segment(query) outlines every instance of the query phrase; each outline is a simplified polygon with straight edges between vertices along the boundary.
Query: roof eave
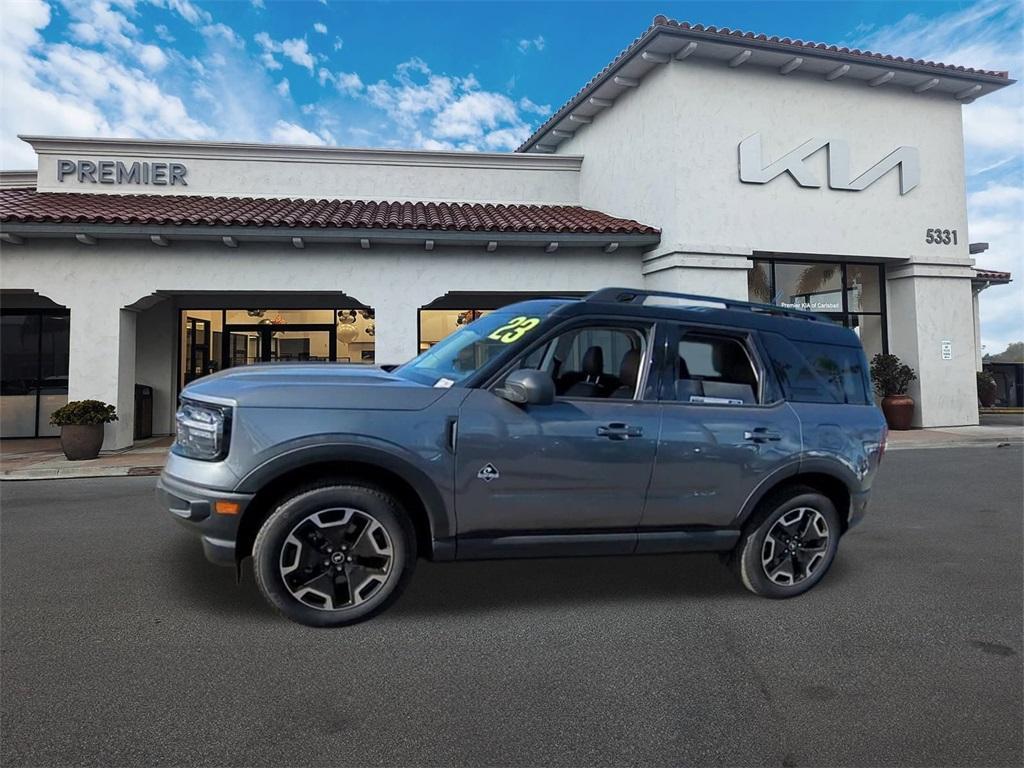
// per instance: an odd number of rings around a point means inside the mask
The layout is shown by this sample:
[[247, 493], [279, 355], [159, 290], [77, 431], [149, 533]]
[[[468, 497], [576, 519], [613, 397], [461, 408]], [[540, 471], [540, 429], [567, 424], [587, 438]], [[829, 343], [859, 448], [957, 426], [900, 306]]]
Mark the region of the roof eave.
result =
[[[546, 142], [544, 147], [537, 146], [554, 130], [559, 129], [572, 114], [586, 105], [602, 87], [623, 76], [623, 70], [656, 48], [655, 56], [667, 55], [665, 62], [655, 61], [639, 76], [641, 80], [650, 70], [679, 58], [690, 58], [695, 50], [688, 47], [690, 43], [704, 43], [729, 49], [796, 58], [842, 64], [857, 68], [855, 73], [869, 70], [876, 76], [890, 73], [925, 75], [940, 81], [921, 91], [941, 92], [945, 90], [963, 103], [968, 103], [995, 90], [1016, 83], [1012, 78], [975, 71], [964, 71], [945, 66], [931, 66], [910, 61], [881, 58], [826, 48], [806, 47], [753, 37], [731, 37], [715, 32], [658, 24], [651, 27], [628, 47], [586, 86], [516, 149], [516, 153], [528, 153], [532, 150], [551, 152], [565, 137]], [[682, 42], [672, 50], [660, 50], [655, 44], [661, 36]], [[758, 66], [761, 62], [749, 55], [743, 58], [744, 66]], [[979, 85], [982, 89], [976, 94], [955, 84]], [[901, 83], [911, 94], [914, 90], [911, 84]], [[869, 83], [872, 78], [857, 78]], [[593, 108], [584, 117], [592, 117]], [[722, 59], [724, 64], [730, 62], [727, 57]], [[841, 79], [827, 75], [825, 79]], [[608, 98], [598, 97], [601, 102]], [[954, 87], [943, 87], [943, 83]]]
[[547, 247], [552, 243], [571, 248], [582, 247], [607, 248], [616, 243], [609, 253], [621, 248], [637, 248], [648, 249], [660, 243], [660, 232], [597, 232], [458, 230], [316, 227], [111, 224], [60, 222], [28, 222], [0, 221], [4, 233], [19, 238], [73, 239], [80, 234], [100, 240], [121, 240], [161, 238], [172, 244], [177, 241], [220, 241], [227, 237], [239, 243], [254, 242], [289, 242], [298, 237], [304, 244], [329, 243], [350, 243], [359, 246], [363, 240], [382, 245], [417, 245], [421, 247], [429, 240], [432, 244], [468, 247], [486, 247], [491, 241], [504, 246]]

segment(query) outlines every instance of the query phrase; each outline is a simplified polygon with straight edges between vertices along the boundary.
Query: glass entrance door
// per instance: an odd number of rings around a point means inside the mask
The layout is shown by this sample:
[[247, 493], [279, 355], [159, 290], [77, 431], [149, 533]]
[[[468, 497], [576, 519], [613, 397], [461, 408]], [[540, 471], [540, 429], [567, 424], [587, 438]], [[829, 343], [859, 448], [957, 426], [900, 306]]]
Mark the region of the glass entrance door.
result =
[[264, 361], [263, 354], [267, 346], [263, 341], [263, 335], [261, 329], [249, 327], [239, 327], [225, 326], [224, 342], [226, 346], [224, 358], [226, 367], [236, 367], [250, 365]]
[[226, 326], [224, 341], [226, 348], [224, 357], [229, 368], [264, 362], [332, 361], [337, 359], [335, 326], [291, 324], [251, 326]]

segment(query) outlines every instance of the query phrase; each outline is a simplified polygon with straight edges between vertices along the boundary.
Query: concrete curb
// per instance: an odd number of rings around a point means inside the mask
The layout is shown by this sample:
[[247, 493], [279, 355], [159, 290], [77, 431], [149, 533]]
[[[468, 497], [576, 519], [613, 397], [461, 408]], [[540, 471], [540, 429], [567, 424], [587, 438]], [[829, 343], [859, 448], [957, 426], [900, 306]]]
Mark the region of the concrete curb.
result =
[[890, 441], [887, 445], [886, 452], [905, 450], [937, 449], [950, 448], [999, 448], [1020, 446], [1024, 445], [1024, 440], [1015, 438], [1011, 439], [990, 439], [967, 441], [961, 440], [955, 441], [894, 443]]
[[18, 481], [97, 478], [154, 476], [159, 475], [163, 465], [147, 467], [109, 467], [55, 468], [29, 469], [0, 473], [0, 481]]

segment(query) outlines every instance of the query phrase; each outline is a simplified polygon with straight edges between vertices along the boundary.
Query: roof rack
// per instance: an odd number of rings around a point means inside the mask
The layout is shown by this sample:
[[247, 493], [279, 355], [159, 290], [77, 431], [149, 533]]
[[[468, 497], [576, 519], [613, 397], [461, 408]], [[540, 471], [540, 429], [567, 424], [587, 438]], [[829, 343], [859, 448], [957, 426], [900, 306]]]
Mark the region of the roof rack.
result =
[[820, 314], [802, 310], [785, 308], [775, 305], [742, 301], [718, 297], [650, 290], [611, 287], [598, 290], [587, 295], [582, 301], [627, 304], [644, 304], [649, 297], [661, 297], [679, 299], [700, 306], [715, 306], [731, 310], [738, 310], [817, 321], [828, 321], [828, 318]]

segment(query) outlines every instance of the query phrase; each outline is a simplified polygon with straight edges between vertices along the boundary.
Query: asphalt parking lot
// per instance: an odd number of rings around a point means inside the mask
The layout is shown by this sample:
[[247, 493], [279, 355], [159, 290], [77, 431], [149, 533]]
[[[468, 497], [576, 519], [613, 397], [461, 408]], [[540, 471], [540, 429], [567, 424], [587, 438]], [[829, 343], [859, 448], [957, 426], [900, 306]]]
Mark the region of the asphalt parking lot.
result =
[[250, 574], [236, 587], [231, 571], [206, 564], [196, 542], [155, 505], [152, 477], [4, 483], [0, 521], [0, 740], [4, 765], [623, 765], [1018, 765], [1022, 764], [1022, 449], [1018, 447], [899, 451], [886, 457], [867, 522], [844, 540], [831, 574], [810, 594], [783, 603], [745, 593], [713, 555], [442, 564], [421, 563], [407, 593], [389, 612], [367, 623], [341, 630], [314, 630], [285, 622], [264, 605]]

